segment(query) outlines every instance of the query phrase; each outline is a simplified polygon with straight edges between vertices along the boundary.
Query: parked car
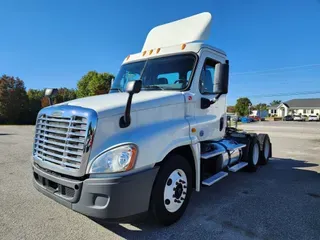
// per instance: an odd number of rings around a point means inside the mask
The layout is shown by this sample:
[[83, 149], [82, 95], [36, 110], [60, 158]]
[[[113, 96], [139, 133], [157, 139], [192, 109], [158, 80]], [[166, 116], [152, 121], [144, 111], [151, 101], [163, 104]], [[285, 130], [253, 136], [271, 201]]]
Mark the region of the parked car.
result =
[[306, 116], [304, 115], [295, 115], [293, 118], [294, 121], [305, 121], [306, 120]]
[[308, 119], [308, 121], [319, 121], [319, 119], [320, 121], [319, 116], [315, 115], [310, 115]]
[[294, 120], [293, 116], [289, 115], [288, 115], [284, 117], [283, 116], [283, 121], [293, 121]]
[[255, 121], [261, 121], [259, 120], [264, 121], [265, 121], [265, 118], [264, 117], [256, 116], [250, 116], [250, 118], [251, 118]]
[[241, 117], [241, 120], [239, 120], [243, 123], [249, 123], [255, 121], [250, 117]]

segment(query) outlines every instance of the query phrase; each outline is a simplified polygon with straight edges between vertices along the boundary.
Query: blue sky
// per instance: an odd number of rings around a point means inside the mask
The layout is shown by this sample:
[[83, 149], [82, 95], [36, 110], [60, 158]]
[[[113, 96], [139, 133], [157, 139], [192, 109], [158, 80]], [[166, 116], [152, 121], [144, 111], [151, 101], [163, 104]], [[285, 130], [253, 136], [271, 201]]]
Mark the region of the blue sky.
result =
[[0, 74], [18, 76], [24, 80], [27, 88], [64, 87], [75, 87], [78, 80], [89, 70], [94, 70], [116, 74], [123, 59], [130, 53], [140, 52], [148, 31], [155, 26], [205, 11], [209, 11], [213, 15], [212, 34], [208, 43], [226, 51], [230, 60], [231, 68], [229, 104], [234, 104], [236, 99], [241, 96], [250, 96], [252, 102], [269, 102], [274, 99], [288, 100], [293, 98], [320, 97], [320, 94], [292, 96], [260, 97], [272, 94], [320, 90], [320, 0], [218, 0], [199, 0], [195, 1], [165, 0], [158, 1], [142, 0], [119, 0], [115, 1], [99, 0], [51, 0], [1, 0], [0, 5]]

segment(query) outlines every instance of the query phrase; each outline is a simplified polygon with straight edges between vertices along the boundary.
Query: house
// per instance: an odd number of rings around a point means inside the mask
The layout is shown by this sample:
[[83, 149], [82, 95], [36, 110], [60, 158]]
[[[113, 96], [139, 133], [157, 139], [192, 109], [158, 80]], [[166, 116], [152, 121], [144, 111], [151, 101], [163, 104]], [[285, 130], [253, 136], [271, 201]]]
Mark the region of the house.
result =
[[272, 106], [268, 107], [268, 111], [270, 116], [271, 116], [275, 115], [279, 117], [283, 117], [289, 115], [308, 115], [306, 116], [313, 115], [320, 115], [320, 98], [312, 98], [308, 99], [293, 99], [282, 103], [277, 106]]
[[277, 106], [269, 106], [268, 108], [268, 112], [269, 116], [272, 116], [277, 115], [277, 107], [280, 105], [275, 105]]

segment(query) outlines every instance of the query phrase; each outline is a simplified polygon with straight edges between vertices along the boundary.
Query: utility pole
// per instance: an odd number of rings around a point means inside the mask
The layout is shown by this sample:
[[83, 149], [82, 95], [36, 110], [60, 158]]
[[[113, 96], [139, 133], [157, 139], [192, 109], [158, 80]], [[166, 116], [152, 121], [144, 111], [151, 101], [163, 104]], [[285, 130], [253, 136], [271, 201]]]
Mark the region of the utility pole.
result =
[[[248, 115], [247, 118], [248, 118], [248, 122], [254, 121], [252, 119], [250, 119], [250, 108], [251, 108], [251, 104], [249, 103], [249, 105], [248, 105]], [[250, 120], [249, 119], [250, 119]]]
[[238, 120], [238, 115], [239, 114], [235, 113], [235, 120], [234, 118], [235, 123], [235, 127], [237, 130]]

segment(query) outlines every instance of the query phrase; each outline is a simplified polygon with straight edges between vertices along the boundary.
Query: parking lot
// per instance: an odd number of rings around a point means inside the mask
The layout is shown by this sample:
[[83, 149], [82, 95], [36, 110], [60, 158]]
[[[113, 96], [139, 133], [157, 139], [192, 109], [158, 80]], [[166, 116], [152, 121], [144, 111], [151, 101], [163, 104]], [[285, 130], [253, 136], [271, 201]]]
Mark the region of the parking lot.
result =
[[0, 239], [126, 239], [266, 239], [319, 239], [320, 231], [320, 123], [316, 122], [262, 122], [258, 123], [242, 124], [241, 128], [253, 131], [269, 133], [273, 144], [273, 158], [267, 166], [262, 167], [255, 173], [240, 172], [231, 174], [226, 178], [209, 188], [203, 188], [200, 193], [194, 192], [187, 210], [183, 218], [175, 225], [165, 228], [157, 225], [150, 221], [144, 223], [126, 224], [107, 224], [102, 221], [96, 222], [68, 209], [39, 193], [32, 187], [31, 156], [33, 137], [33, 126], [0, 126]]

